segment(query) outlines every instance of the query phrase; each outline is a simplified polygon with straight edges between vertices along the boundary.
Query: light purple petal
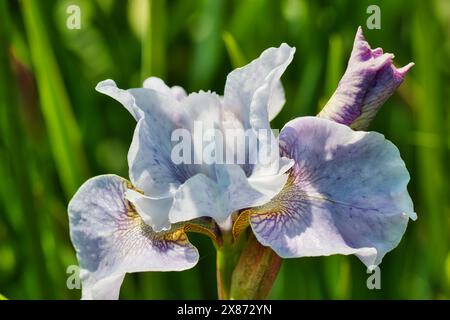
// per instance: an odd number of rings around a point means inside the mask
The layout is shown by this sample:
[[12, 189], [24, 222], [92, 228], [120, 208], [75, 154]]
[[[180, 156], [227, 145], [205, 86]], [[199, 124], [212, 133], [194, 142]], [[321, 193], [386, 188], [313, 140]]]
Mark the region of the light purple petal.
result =
[[282, 191], [270, 202], [264, 206], [255, 209], [250, 218], [251, 227], [259, 241], [264, 245], [269, 246], [283, 258], [339, 254], [355, 254], [368, 266], [378, 265], [386, 253], [396, 247], [405, 231], [409, 218], [416, 218], [411, 199], [407, 191], [409, 175], [396, 147], [379, 133], [355, 131], [345, 126], [328, 120], [312, 117], [294, 119], [286, 125], [280, 136], [280, 143], [284, 155], [295, 160], [288, 182]]
[[362, 130], [366, 129], [380, 108], [384, 103], [394, 92], [403, 81], [408, 71], [413, 66], [413, 62], [399, 69], [393, 65], [394, 54], [384, 53], [381, 48], [371, 49], [363, 34], [361, 27], [359, 27], [355, 39], [352, 53], [348, 63], [347, 69], [338, 86], [335, 92], [318, 116], [327, 119], [343, 124], [347, 125], [357, 130]]
[[82, 293], [83, 299], [118, 299], [120, 287], [126, 273], [150, 271], [179, 271], [191, 268], [197, 263], [199, 257], [197, 249], [191, 245], [182, 229], [163, 233], [155, 233], [142, 220], [125, 199], [125, 193], [128, 189], [128, 184], [126, 180], [114, 175], [105, 175], [92, 178], [83, 184], [72, 199], [68, 206], [71, 239], [76, 250], [80, 268], [80, 274], [82, 282]]
[[173, 130], [181, 126], [186, 116], [176, 99], [162, 89], [165, 85], [160, 79], [154, 78], [152, 82], [154, 89], [142, 88], [123, 90], [118, 88], [113, 80], [106, 80], [99, 83], [96, 88], [100, 92], [110, 96], [121, 103], [134, 117], [138, 122], [128, 154], [129, 172], [132, 184], [146, 193], [157, 197], [165, 195], [180, 184], [180, 174], [174, 166], [170, 158], [172, 148], [171, 135]]
[[142, 190], [147, 194], [154, 196], [166, 196], [174, 188], [178, 187], [182, 182], [177, 170], [171, 159], [171, 148], [170, 133], [160, 126], [153, 126], [146, 124], [143, 118], [137, 124], [128, 154], [129, 174], [134, 186]]

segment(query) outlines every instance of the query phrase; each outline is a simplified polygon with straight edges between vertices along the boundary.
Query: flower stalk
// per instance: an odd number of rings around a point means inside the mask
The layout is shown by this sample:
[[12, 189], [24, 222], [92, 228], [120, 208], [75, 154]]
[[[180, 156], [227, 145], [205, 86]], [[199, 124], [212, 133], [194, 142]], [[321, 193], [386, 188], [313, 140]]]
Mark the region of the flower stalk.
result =
[[245, 243], [245, 234], [237, 240], [239, 241], [233, 241], [232, 233], [228, 231], [222, 231], [222, 245], [217, 247], [217, 255], [216, 262], [217, 268], [216, 272], [217, 278], [217, 282], [218, 296], [220, 300], [228, 300], [231, 298], [230, 293], [231, 293], [232, 279], [233, 272], [239, 260], [241, 252]]
[[241, 254], [232, 276], [231, 289], [231, 299], [244, 300], [265, 299], [269, 293], [277, 276], [281, 266], [281, 258], [269, 247], [262, 246], [257, 240], [253, 233], [250, 233], [248, 240]]
[[231, 233], [222, 232], [222, 245], [217, 248], [217, 279], [218, 297], [222, 300], [242, 300], [265, 299], [269, 293], [278, 274], [281, 264], [281, 258], [269, 247], [262, 246], [257, 240], [253, 233], [244, 233], [234, 242]]

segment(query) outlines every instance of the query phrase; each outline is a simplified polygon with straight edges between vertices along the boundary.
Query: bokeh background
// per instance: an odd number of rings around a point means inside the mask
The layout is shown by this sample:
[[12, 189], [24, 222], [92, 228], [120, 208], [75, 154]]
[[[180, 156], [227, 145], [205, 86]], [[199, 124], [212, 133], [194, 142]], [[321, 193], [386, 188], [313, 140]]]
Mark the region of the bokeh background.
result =
[[[333, 92], [345, 68], [357, 27], [361, 24], [371, 45], [396, 54], [395, 62], [399, 67], [413, 60], [416, 64], [401, 87], [382, 109], [371, 128], [384, 134], [398, 146], [412, 176], [409, 188], [419, 219], [410, 225], [398, 248], [386, 256], [381, 266], [382, 290], [367, 290], [367, 271], [357, 258], [339, 256], [286, 260], [270, 295], [271, 299], [378, 299], [448, 299], [450, 295], [449, 197], [450, 93], [450, 0], [427, 1], [411, 0], [400, 1], [212, 0], [136, 0], [130, 1], [98, 0], [45, 1], [29, 0], [0, 0], [0, 293], [11, 299], [77, 299], [81, 291], [66, 289], [67, 267], [77, 262], [70, 242], [66, 206], [77, 188], [89, 177], [107, 172], [127, 177], [126, 153], [136, 124], [125, 109], [113, 100], [94, 91], [96, 83], [107, 78], [115, 79], [121, 88], [138, 87], [150, 75], [162, 77], [170, 85], [178, 84], [190, 91], [209, 89], [222, 93], [226, 75], [234, 68], [254, 59], [266, 48], [285, 42], [297, 48], [294, 60], [283, 77], [287, 100], [284, 109], [272, 123], [277, 129], [293, 117], [316, 114]], [[164, 299], [216, 299], [215, 252], [208, 238], [192, 234], [191, 239], [200, 248], [201, 260], [194, 269], [180, 273], [147, 273], [127, 276], [121, 294], [121, 298]], [[69, 30], [66, 26], [67, 6], [76, 3], [81, 9], [81, 30]], [[377, 4], [381, 9], [381, 30], [366, 30], [367, 6]]]

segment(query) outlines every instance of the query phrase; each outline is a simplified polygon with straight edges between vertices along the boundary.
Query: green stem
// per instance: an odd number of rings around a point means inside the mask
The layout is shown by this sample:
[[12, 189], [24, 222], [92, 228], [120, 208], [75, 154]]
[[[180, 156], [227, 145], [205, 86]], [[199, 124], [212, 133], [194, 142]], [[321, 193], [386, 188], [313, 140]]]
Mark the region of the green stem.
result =
[[281, 258], [269, 247], [262, 246], [251, 232], [242, 234], [237, 241], [233, 241], [232, 232], [222, 232], [222, 241], [221, 245], [216, 247], [217, 251], [217, 279], [218, 297], [222, 300], [237, 299], [241, 300], [260, 299], [265, 299], [269, 293], [278, 274], [281, 264]]
[[230, 294], [232, 278], [233, 272], [239, 260], [240, 254], [245, 243], [246, 238], [245, 235], [241, 236], [237, 241], [233, 241], [232, 233], [229, 231], [222, 231], [222, 241], [221, 245], [217, 247], [217, 273], [216, 271], [217, 279], [218, 297], [222, 300], [226, 300], [230, 299]]
[[224, 300], [229, 299], [230, 290], [232, 273], [234, 268], [233, 261], [233, 256], [232, 239], [231, 234], [223, 233], [222, 246], [217, 249], [217, 281], [218, 295], [219, 299]]

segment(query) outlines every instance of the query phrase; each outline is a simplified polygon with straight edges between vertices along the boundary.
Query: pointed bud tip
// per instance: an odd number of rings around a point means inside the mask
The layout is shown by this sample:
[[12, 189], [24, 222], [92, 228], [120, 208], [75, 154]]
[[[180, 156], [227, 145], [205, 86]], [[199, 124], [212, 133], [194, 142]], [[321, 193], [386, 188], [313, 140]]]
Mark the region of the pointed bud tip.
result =
[[363, 31], [361, 26], [359, 26], [356, 33], [354, 43], [362, 42], [366, 42], [365, 35], [364, 37]]
[[411, 62], [406, 65], [400, 68], [395, 68], [394, 66], [394, 74], [396, 78], [401, 80], [402, 81], [411, 68], [415, 65], [413, 62]]
[[364, 37], [363, 30], [361, 26], [358, 26], [356, 35], [360, 37]]

